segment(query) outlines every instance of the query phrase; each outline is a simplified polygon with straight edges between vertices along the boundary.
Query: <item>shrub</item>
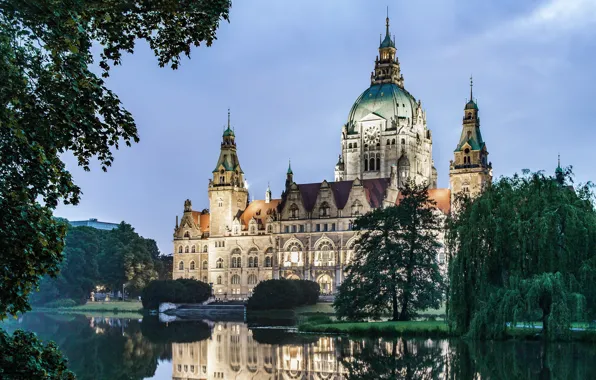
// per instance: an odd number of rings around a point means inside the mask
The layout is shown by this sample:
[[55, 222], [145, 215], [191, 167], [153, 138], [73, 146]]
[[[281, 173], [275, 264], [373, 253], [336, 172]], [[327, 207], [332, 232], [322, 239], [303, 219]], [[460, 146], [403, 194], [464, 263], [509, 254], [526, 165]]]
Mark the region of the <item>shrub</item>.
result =
[[247, 309], [255, 310], [288, 309], [307, 304], [314, 304], [318, 300], [319, 292], [319, 285], [312, 281], [302, 280], [273, 279], [260, 282], [254, 289], [253, 294], [248, 301]]
[[198, 280], [186, 279], [180, 279], [176, 280], [155, 280], [150, 282], [142, 291], [142, 300], [143, 308], [151, 310], [159, 308], [159, 304], [164, 302], [181, 303], [201, 303], [207, 300], [210, 296], [211, 290], [209, 285]]
[[44, 306], [48, 308], [60, 308], [65, 307], [65, 308], [77, 306], [77, 302], [71, 299], [57, 299], [59, 300], [52, 301], [45, 304]]

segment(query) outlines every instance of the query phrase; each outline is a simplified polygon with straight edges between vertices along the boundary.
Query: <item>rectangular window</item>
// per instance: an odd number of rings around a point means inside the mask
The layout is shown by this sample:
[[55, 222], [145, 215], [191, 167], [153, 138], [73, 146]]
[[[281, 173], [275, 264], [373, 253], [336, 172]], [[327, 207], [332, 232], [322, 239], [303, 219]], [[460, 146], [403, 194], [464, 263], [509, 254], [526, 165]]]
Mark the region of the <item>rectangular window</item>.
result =
[[335, 231], [336, 227], [334, 222], [333, 224], [332, 222], [331, 231]]
[[316, 232], [320, 232], [320, 224], [316, 224]]
[[284, 226], [284, 231], [285, 233], [289, 233], [289, 226]]
[[292, 225], [292, 231], [293, 233], [297, 232], [297, 228], [296, 225]]
[[328, 224], [323, 224], [323, 231], [328, 231]]
[[299, 228], [299, 232], [304, 232], [304, 225], [300, 225]]

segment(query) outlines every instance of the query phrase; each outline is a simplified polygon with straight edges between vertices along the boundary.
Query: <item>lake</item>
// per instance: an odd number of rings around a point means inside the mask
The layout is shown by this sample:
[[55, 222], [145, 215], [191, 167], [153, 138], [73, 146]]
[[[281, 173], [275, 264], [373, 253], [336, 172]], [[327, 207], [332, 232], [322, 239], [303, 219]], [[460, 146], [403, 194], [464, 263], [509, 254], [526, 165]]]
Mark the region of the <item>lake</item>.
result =
[[11, 332], [18, 328], [32, 330], [42, 339], [55, 341], [69, 360], [69, 366], [80, 379], [169, 379], [176, 380], [199, 379], [596, 379], [596, 345], [573, 343], [555, 343], [544, 345], [539, 342], [467, 342], [462, 340], [406, 339], [360, 339], [343, 336], [321, 336], [289, 332], [284, 329], [269, 329], [238, 322], [184, 321], [161, 323], [156, 317], [122, 318], [94, 317], [72, 314], [48, 314], [32, 312], [1, 326]]

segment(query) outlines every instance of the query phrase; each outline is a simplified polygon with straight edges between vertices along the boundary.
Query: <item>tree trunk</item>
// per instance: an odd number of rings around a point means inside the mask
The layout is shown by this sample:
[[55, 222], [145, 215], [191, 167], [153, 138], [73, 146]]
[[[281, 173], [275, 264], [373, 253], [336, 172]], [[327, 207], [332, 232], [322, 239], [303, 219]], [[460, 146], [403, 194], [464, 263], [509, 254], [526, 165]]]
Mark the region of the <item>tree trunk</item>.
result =
[[397, 321], [399, 320], [399, 316], [398, 301], [397, 292], [395, 288], [395, 286], [393, 286], [392, 299], [392, 321]]

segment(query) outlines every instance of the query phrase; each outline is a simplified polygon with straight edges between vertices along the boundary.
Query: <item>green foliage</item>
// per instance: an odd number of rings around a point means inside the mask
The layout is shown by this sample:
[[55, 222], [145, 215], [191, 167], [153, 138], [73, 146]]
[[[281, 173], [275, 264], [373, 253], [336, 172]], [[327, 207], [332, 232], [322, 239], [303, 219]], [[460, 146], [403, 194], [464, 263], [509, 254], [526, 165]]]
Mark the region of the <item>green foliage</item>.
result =
[[44, 344], [38, 340], [34, 333], [18, 330], [10, 335], [0, 328], [0, 378], [8, 380], [27, 379], [47, 379], [58, 380], [75, 379], [75, 377], [67, 368], [67, 362], [62, 356], [56, 345], [52, 342]]
[[539, 173], [503, 178], [486, 188], [475, 200], [459, 198], [459, 211], [448, 224], [447, 240], [451, 254], [449, 273], [450, 279], [448, 319], [455, 332], [479, 338], [502, 338], [506, 336], [508, 323], [543, 321], [543, 337], [550, 339], [567, 339], [570, 335], [569, 328], [572, 321], [580, 321], [596, 317], [596, 289], [593, 284], [596, 277], [596, 213], [593, 206], [590, 185], [580, 186], [576, 190], [564, 184], [572, 179], [569, 168], [566, 173], [560, 174], [558, 179]]
[[251, 310], [291, 309], [299, 306], [316, 304], [320, 291], [319, 285], [315, 282], [306, 280], [270, 279], [259, 283], [253, 290], [253, 294], [248, 301], [247, 308]]
[[[113, 163], [113, 149], [139, 141], [136, 126], [131, 114], [125, 110], [117, 96], [107, 88], [104, 80], [111, 66], [121, 64], [122, 53], [133, 53], [137, 39], [145, 40], [156, 55], [160, 66], [170, 65], [174, 69], [179, 66], [181, 54], [189, 56], [191, 46], [204, 43], [208, 46], [212, 43], [220, 20], [228, 20], [229, 0], [193, 1], [164, 0], [157, 2], [106, 0], [41, 1], [1, 0], [0, 5], [0, 84], [0, 210], [0, 277], [11, 281], [0, 281], [0, 318], [29, 309], [28, 296], [43, 275], [55, 275], [62, 257], [65, 229], [64, 223], [52, 219], [52, 211], [60, 201], [66, 204], [78, 204], [81, 192], [60, 158], [66, 151], [70, 152], [85, 170], [89, 170], [91, 159], [96, 157], [104, 171]], [[100, 77], [90, 69], [95, 64], [91, 46], [99, 56]], [[138, 267], [131, 276], [136, 277]]]
[[441, 247], [437, 237], [440, 227], [440, 223], [434, 201], [428, 197], [428, 187], [409, 182], [400, 190], [401, 200], [397, 206], [376, 209], [356, 219], [354, 229], [360, 232], [356, 245], [355, 256], [347, 267], [347, 275], [340, 287], [334, 303], [338, 317], [350, 320], [379, 319], [383, 313], [390, 313], [393, 320], [407, 321], [416, 316], [417, 311], [429, 308], [439, 308], [443, 295], [443, 280], [438, 263], [438, 254]]
[[201, 303], [205, 301], [210, 297], [211, 289], [209, 285], [200, 281], [191, 279], [178, 279], [176, 280], [155, 280], [150, 282], [142, 291], [142, 303], [144, 308], [150, 310], [154, 310], [158, 308], [160, 303], [166, 302], [177, 303]]
[[75, 300], [77, 304], [84, 304], [98, 285], [111, 290], [122, 290], [122, 284], [126, 284], [126, 292], [134, 296], [140, 293], [141, 289], [150, 281], [158, 278], [156, 267], [162, 267], [163, 260], [160, 255], [154, 240], [144, 238], [137, 234], [131, 226], [125, 223], [121, 223], [118, 228], [109, 231], [96, 229], [88, 227], [69, 227], [66, 236], [66, 242], [64, 250], [64, 260], [60, 266], [60, 273], [54, 277], [45, 276], [40, 283], [38, 292], [33, 293], [30, 300], [32, 304], [48, 306], [47, 303], [63, 298], [69, 298]]
[[73, 307], [77, 305], [77, 302], [71, 299], [58, 299], [58, 300], [46, 303], [44, 306], [48, 308], [60, 308], [64, 307], [68, 308], [69, 307]]

